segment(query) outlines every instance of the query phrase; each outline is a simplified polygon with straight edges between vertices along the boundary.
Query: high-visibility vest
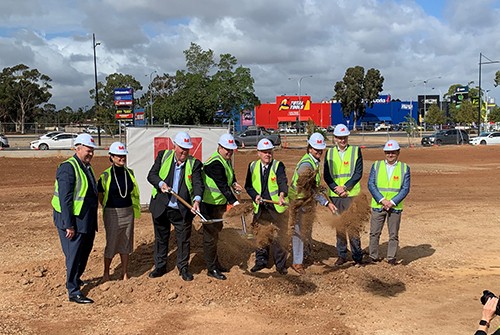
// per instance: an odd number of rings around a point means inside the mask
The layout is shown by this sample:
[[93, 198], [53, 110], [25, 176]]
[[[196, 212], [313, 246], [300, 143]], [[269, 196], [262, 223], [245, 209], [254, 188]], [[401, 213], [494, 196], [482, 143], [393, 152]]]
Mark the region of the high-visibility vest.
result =
[[[203, 195], [203, 202], [214, 205], [219, 205], [226, 204], [227, 200], [217, 186], [214, 180], [203, 172], [203, 180], [205, 185], [205, 189]], [[215, 161], [220, 161], [224, 168], [228, 185], [230, 188], [234, 176], [234, 172], [233, 168], [229, 162], [220, 155], [217, 150], [208, 160], [204, 165], [205, 166]]]
[[[316, 163], [311, 156], [307, 153], [306, 153], [297, 164], [292, 178], [290, 190], [289, 188], [289, 195], [290, 199], [300, 199], [304, 197], [304, 195], [302, 194], [297, 194], [296, 189], [297, 183], [299, 176], [298, 171], [301, 164], [305, 162], [309, 163], [313, 168], [316, 166]], [[319, 168], [315, 168], [316, 176], [315, 175], [316, 182], [316, 186], [320, 187], [319, 186], [321, 181], [321, 177], [320, 173]]]
[[[403, 178], [405, 174], [408, 170], [407, 164], [398, 161], [393, 171], [391, 178], [389, 179], [387, 174], [387, 170], [384, 161], [377, 161], [374, 163], [375, 177], [375, 183], [378, 189], [385, 199], [390, 200], [399, 193], [402, 187], [403, 183]], [[372, 196], [371, 207], [374, 208], [383, 208], [382, 204], [376, 202], [376, 201]], [[402, 201], [393, 208], [397, 210], [403, 210], [403, 201]]]
[[[88, 182], [87, 177], [84, 171], [80, 166], [76, 158], [72, 156], [62, 163], [70, 163], [75, 171], [75, 185], [73, 195], [73, 215], [79, 215], [83, 206], [84, 199], [88, 188]], [[61, 213], [61, 208], [58, 190], [58, 182], [56, 178], [55, 184], [55, 188], [51, 203], [53, 208], [58, 212]], [[90, 167], [92, 175], [95, 175], [91, 167]]]
[[[267, 188], [272, 201], [279, 202], [279, 187], [277, 181], [277, 177], [276, 173], [280, 162], [274, 159], [269, 169]], [[254, 161], [250, 164], [250, 171], [252, 179], [252, 185], [256, 192], [260, 195], [262, 192], [261, 176], [262, 172], [262, 164], [260, 160]], [[274, 204], [274, 207], [278, 213], [282, 213], [286, 210], [286, 206], [281, 206], [278, 204]], [[255, 215], [258, 212], [259, 204], [253, 202], [254, 211]], [[284, 201], [288, 202], [287, 197]]]
[[[348, 146], [344, 154], [344, 159], [342, 160], [337, 147], [330, 148], [327, 152], [326, 158], [330, 174], [337, 185], [342, 186], [353, 176], [355, 169], [356, 162], [359, 156], [358, 154], [359, 150], [357, 146]], [[361, 192], [360, 181], [354, 185], [354, 186], [349, 192], [349, 196], [356, 196]], [[339, 195], [329, 188], [328, 195], [331, 197], [339, 197]]]
[[[195, 159], [193, 156], [189, 155], [185, 161], [184, 178], [185, 183], [189, 193], [190, 199], [192, 198], [193, 191], [192, 176], [192, 172], [195, 161]], [[161, 167], [159, 173], [159, 177], [163, 180], [165, 180], [169, 174], [172, 163], [174, 156], [174, 150], [165, 150], [164, 154], [162, 158]], [[158, 192], [155, 186], [152, 190], [152, 197], [155, 198]]]
[[[126, 167], [124, 167], [126, 172], [131, 179], [134, 186], [131, 192], [131, 197], [134, 214], [134, 218], [139, 218], [141, 212], [140, 203], [139, 190], [137, 182], [134, 176], [133, 170]], [[100, 178], [102, 181], [102, 186], [104, 191], [103, 194], [103, 201], [102, 205], [105, 209], [109, 195], [109, 191], [111, 182], [111, 173], [112, 167], [110, 167], [101, 174]]]

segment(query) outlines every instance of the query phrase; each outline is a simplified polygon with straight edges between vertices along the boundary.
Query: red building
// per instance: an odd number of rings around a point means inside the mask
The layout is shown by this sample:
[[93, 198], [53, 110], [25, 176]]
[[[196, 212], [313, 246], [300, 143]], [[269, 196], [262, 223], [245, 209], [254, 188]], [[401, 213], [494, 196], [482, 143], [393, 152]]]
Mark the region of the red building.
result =
[[325, 102], [315, 103], [311, 102], [310, 96], [276, 96], [276, 103], [265, 103], [255, 108], [255, 125], [270, 128], [278, 129], [281, 127], [288, 127], [295, 126], [300, 121], [301, 125], [305, 126], [310, 119], [318, 126], [325, 127], [331, 125], [331, 102]]

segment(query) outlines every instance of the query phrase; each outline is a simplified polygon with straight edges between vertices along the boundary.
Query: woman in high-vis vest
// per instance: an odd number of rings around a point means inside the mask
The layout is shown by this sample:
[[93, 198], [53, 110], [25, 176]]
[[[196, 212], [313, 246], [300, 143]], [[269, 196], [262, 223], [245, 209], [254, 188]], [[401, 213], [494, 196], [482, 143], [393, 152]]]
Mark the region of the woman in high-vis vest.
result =
[[[324, 179], [329, 188], [328, 196], [338, 209], [340, 214], [347, 210], [351, 205], [355, 196], [359, 195], [360, 191], [360, 182], [363, 172], [363, 161], [360, 147], [348, 145], [348, 137], [350, 133], [348, 127], [342, 124], [338, 124], [334, 129], [334, 135], [335, 147], [328, 149], [324, 164]], [[341, 225], [337, 225], [336, 230], [336, 245], [338, 256], [335, 265], [339, 266], [347, 262], [347, 239], [349, 239], [352, 258], [355, 263], [360, 265], [363, 264], [363, 252], [361, 248], [360, 233], [359, 229], [355, 224], [348, 227]]]
[[399, 231], [404, 200], [410, 191], [410, 169], [408, 165], [398, 160], [400, 152], [400, 147], [397, 141], [393, 140], [389, 140], [384, 147], [384, 151], [386, 159], [374, 162], [371, 169], [368, 184], [368, 188], [372, 196], [371, 206], [372, 210], [370, 224], [370, 235], [369, 250], [370, 262], [375, 262], [380, 261], [379, 254], [379, 243], [380, 237], [385, 221], [387, 221], [389, 236], [387, 255], [387, 260], [389, 264], [393, 265], [397, 264], [396, 254], [399, 246]]
[[110, 266], [113, 258], [116, 254], [120, 255], [122, 270], [122, 279], [125, 280], [129, 278], [128, 273], [128, 267], [129, 255], [133, 252], [134, 236], [134, 219], [140, 217], [140, 211], [139, 188], [132, 170], [126, 167], [126, 159], [128, 152], [124, 144], [120, 142], [113, 142], [109, 149], [109, 159], [112, 165], [102, 173], [98, 182], [99, 200], [103, 208], [103, 217], [106, 234], [106, 243], [104, 251], [104, 270], [102, 281], [104, 282], [110, 280]]
[[[249, 271], [254, 272], [259, 271], [267, 267], [270, 254], [272, 254], [274, 263], [279, 274], [287, 274], [286, 262], [287, 256], [286, 250], [281, 246], [280, 241], [286, 233], [286, 229], [287, 221], [283, 214], [286, 210], [285, 203], [289, 201], [287, 197], [288, 191], [287, 180], [285, 168], [283, 163], [274, 159], [273, 154], [274, 145], [269, 139], [265, 138], [259, 141], [257, 147], [257, 152], [259, 159], [250, 163], [248, 169], [245, 184], [245, 189], [253, 202], [254, 209], [253, 224], [262, 220], [273, 223], [278, 227], [278, 238], [274, 239], [271, 244], [256, 250], [256, 259], [255, 266]], [[274, 202], [275, 203], [265, 202], [265, 200]]]
[[[316, 186], [319, 187], [321, 180], [320, 168], [319, 167], [321, 157], [326, 146], [325, 138], [319, 133], [313, 133], [308, 140], [307, 152], [296, 165], [289, 191], [289, 195], [291, 200], [303, 198], [302, 194], [298, 194], [296, 189], [298, 180], [300, 175], [308, 170], [312, 170], [315, 171]], [[302, 216], [309, 208], [300, 207], [296, 210], [294, 226], [292, 238], [292, 244], [293, 258], [292, 269], [301, 275], [305, 274], [305, 269], [303, 265], [304, 255], [304, 240], [310, 238], [310, 236], [304, 236], [301, 234], [302, 220]], [[320, 193], [313, 195], [316, 202], [323, 206], [327, 206], [334, 214], [337, 209], [325, 196]]]

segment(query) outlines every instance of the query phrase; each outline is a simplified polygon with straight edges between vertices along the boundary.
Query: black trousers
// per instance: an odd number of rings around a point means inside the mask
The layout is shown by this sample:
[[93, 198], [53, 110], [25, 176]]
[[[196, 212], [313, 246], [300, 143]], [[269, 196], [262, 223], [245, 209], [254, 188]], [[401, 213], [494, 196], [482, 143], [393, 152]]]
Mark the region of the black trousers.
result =
[[[218, 223], [206, 224], [203, 225], [203, 244], [204, 256], [207, 268], [210, 271], [216, 270], [220, 265], [218, 258], [217, 251], [217, 246], [219, 237], [219, 233], [223, 227], [223, 222], [216, 222]], [[214, 205], [203, 203], [204, 212], [209, 219], [221, 219], [223, 215], [226, 210], [226, 204], [222, 205]]]
[[153, 219], [155, 239], [154, 257], [155, 267], [157, 269], [166, 269], [167, 262], [169, 238], [170, 238], [171, 225], [173, 225], [177, 242], [177, 267], [179, 271], [188, 266], [190, 254], [190, 242], [192, 223], [190, 222], [185, 222], [179, 210], [169, 207], [158, 217]]
[[66, 271], [66, 289], [67, 287], [69, 297], [81, 295], [80, 286], [81, 277], [85, 270], [90, 254], [92, 250], [95, 236], [95, 230], [84, 234], [80, 233], [76, 233], [74, 237], [71, 239], [66, 238], [66, 230], [57, 228], [58, 233], [64, 255], [65, 255]]
[[279, 220], [279, 214], [273, 209], [269, 209], [270, 205], [265, 206], [261, 205], [257, 214], [254, 215], [253, 222], [255, 223], [260, 219], [268, 221], [276, 224], [279, 229], [278, 235], [278, 239], [273, 240], [271, 245], [261, 248], [256, 249], [256, 265], [263, 265], [267, 267], [269, 260], [270, 253], [272, 253], [273, 257], [274, 264], [276, 265], [276, 269], [282, 269], [286, 268], [287, 252], [281, 245], [279, 241], [284, 240], [283, 238], [287, 231], [286, 222], [280, 222], [284, 220]]

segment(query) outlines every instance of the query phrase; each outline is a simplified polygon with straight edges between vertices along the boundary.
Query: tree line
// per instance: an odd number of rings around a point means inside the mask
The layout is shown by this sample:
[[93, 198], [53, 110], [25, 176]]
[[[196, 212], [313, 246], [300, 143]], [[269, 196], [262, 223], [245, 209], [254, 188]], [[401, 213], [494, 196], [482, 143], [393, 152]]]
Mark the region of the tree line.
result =
[[[252, 109], [260, 103], [254, 89], [254, 80], [249, 69], [238, 64], [237, 58], [229, 54], [221, 54], [216, 62], [213, 50], [203, 50], [198, 44], [192, 43], [184, 53], [187, 69], [176, 71], [174, 75], [163, 73], [154, 77], [143, 95], [135, 98], [135, 107], [153, 108], [155, 122], [190, 125], [204, 125], [222, 123], [216, 115], [225, 115], [225, 119], [232, 118], [243, 110]], [[114, 88], [130, 87], [139, 92], [143, 89], [141, 83], [130, 74], [113, 73], [97, 83], [98, 97], [99, 104], [76, 109], [66, 106], [59, 109], [49, 101], [52, 96], [51, 77], [23, 64], [19, 64], [15, 66], [4, 68], [0, 74], [0, 122], [14, 124], [16, 132], [24, 133], [26, 124], [35, 124], [43, 125], [84, 123], [90, 119], [98, 125], [115, 124]], [[354, 121], [361, 118], [383, 90], [384, 79], [379, 70], [371, 68], [366, 71], [362, 66], [355, 66], [347, 69], [342, 80], [335, 83], [333, 99], [340, 102], [344, 116], [349, 117], [352, 113]], [[471, 102], [466, 101], [457, 106], [450, 107], [448, 116], [437, 106], [431, 106], [425, 120], [429, 124], [443, 124], [448, 122], [471, 123], [477, 120], [477, 111]], [[490, 113], [491, 121], [500, 122], [500, 112], [496, 106]], [[96, 92], [94, 87], [89, 92], [89, 97], [94, 101]], [[457, 84], [450, 86], [447, 96], [453, 94]], [[495, 85], [500, 84], [500, 70], [495, 76]], [[477, 89], [470, 89], [469, 96], [478, 95]]]

